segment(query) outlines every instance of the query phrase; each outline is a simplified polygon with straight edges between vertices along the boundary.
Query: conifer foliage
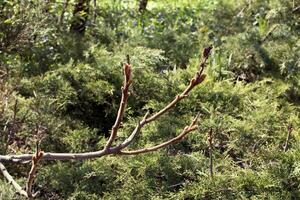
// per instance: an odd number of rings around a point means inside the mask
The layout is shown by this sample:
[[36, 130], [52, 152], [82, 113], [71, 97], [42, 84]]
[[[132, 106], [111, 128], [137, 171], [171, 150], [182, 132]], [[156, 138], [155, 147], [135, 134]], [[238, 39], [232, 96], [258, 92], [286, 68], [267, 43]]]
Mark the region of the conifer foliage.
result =
[[271, 0], [199, 0], [97, 1], [83, 0], [39, 1], [0, 0], [0, 171], [0, 199], [145, 199], [300, 199], [300, 193], [300, 39], [300, 25], [299, 0]]

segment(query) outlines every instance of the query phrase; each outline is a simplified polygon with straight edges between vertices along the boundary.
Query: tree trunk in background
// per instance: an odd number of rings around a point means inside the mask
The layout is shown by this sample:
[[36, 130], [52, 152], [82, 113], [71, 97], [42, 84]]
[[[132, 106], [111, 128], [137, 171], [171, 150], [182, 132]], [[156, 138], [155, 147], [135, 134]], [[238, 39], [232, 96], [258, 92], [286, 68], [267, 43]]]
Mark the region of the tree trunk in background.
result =
[[82, 36], [83, 35], [84, 35], [89, 14], [89, 1], [91, 0], [78, 0], [74, 7], [73, 14], [73, 18], [70, 29], [70, 32], [72, 32]]
[[148, 0], [140, 0], [139, 3], [139, 12], [142, 12], [146, 10], [147, 8]]
[[64, 3], [62, 12], [59, 19], [59, 25], [62, 25], [64, 20], [64, 15], [67, 9], [69, 4], [69, 0], [65, 0], [65, 3]]
[[93, 18], [93, 22], [96, 23], [97, 13], [97, 0], [94, 0], [93, 2], [94, 6], [93, 4], [94, 9]]

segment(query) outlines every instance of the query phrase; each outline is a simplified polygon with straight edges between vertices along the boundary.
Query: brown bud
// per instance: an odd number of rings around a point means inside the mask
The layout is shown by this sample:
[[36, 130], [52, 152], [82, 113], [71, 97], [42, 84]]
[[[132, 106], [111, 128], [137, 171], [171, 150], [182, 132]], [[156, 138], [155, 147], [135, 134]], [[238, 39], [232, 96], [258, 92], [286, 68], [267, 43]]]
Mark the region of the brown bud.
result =
[[40, 159], [44, 154], [44, 151], [40, 151], [39, 154]]
[[125, 65], [124, 63], [124, 72], [126, 77], [126, 81], [129, 81], [131, 78], [131, 65], [126, 63]]
[[208, 56], [209, 56], [212, 49], [213, 48], [211, 44], [208, 48], [207, 46], [203, 51], [203, 58], [208, 58]]

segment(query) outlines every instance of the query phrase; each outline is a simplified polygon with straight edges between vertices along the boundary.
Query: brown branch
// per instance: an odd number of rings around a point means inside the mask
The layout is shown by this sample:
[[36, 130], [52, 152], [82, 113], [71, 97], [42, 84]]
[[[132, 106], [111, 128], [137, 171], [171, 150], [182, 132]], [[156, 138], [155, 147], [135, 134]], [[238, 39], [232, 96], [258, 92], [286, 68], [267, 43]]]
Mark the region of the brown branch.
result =
[[27, 192], [22, 189], [22, 188], [13, 178], [8, 172], [4, 165], [0, 162], [0, 169], [3, 175], [7, 180], [9, 183], [10, 185], [11, 183], [17, 192], [18, 193], [26, 197], [28, 197]]
[[[202, 74], [208, 58], [210, 54], [212, 48], [211, 46], [204, 49], [202, 56], [202, 60], [199, 66], [199, 70], [194, 77], [190, 82], [186, 89], [164, 108], [150, 117], [148, 113], [145, 116], [141, 122], [139, 122], [137, 126], [130, 136], [122, 143], [115, 147], [111, 147], [113, 142], [117, 136], [117, 132], [119, 128], [123, 118], [129, 94], [129, 87], [132, 83], [131, 76], [131, 67], [129, 57], [127, 62], [124, 66], [124, 74], [125, 78], [122, 90], [122, 96], [118, 114], [109, 139], [106, 145], [103, 150], [91, 152], [79, 153], [52, 153], [48, 152], [43, 154], [42, 160], [82, 160], [100, 157], [111, 154], [117, 154], [123, 149], [129, 145], [144, 126], [152, 121], [156, 120], [162, 115], [167, 112], [177, 104], [181, 100], [185, 98], [193, 88], [199, 84], [205, 79], [205, 75]], [[23, 154], [21, 155], [0, 155], [0, 162], [27, 162], [31, 160], [34, 155], [30, 154]], [[181, 135], [178, 136], [167, 142], [157, 146], [153, 149], [159, 148], [158, 149], [177, 141], [179, 139], [191, 131], [196, 129], [196, 125], [192, 127], [186, 127]]]
[[185, 90], [179, 95], [176, 96], [175, 99], [164, 108], [150, 117], [146, 119], [146, 123], [148, 123], [155, 120], [165, 113], [167, 112], [175, 106], [178, 102], [187, 97], [190, 91], [196, 86], [203, 82], [206, 76], [205, 74], [202, 74], [204, 70], [206, 63], [212, 49], [212, 46], [208, 46], [210, 47], [205, 48], [202, 54], [202, 58], [200, 63], [199, 66], [199, 71], [195, 74], [194, 78], [191, 79], [189, 84]]
[[[204, 80], [205, 76], [206, 75], [202, 74], [208, 58], [210, 54], [212, 46], [205, 48], [202, 55], [202, 59], [199, 65], [199, 70], [194, 77], [190, 82], [186, 89], [164, 108], [150, 117], [148, 112], [143, 119], [136, 127], [129, 137], [122, 143], [115, 147], [111, 147], [113, 142], [115, 139], [123, 117], [127, 101], [129, 94], [128, 90], [132, 82], [131, 77], [131, 70], [130, 61], [128, 57], [127, 64], [124, 65], [124, 73], [125, 77], [124, 84], [122, 90], [122, 95], [121, 102], [115, 124], [112, 129], [112, 132], [108, 141], [104, 149], [98, 151], [79, 153], [55, 153], [47, 152], [43, 153], [41, 160], [83, 160], [102, 157], [103, 156], [113, 154], [119, 154], [121, 150], [125, 148], [132, 143], [133, 139], [137, 136], [141, 129], [147, 124], [157, 119], [162, 115], [167, 112], [177, 104], [180, 100], [184, 99], [195, 86], [199, 84]], [[16, 162], [26, 163], [32, 160], [33, 154], [23, 154], [21, 155], [0, 155], [0, 162]], [[181, 134], [175, 138], [173, 138], [171, 142], [169, 141], [154, 148], [158, 148], [158, 149], [173, 143], [188, 133], [196, 129], [196, 125], [192, 127], [189, 127], [183, 131], [183, 136]]]
[[[132, 83], [131, 74], [131, 68], [129, 56], [127, 56], [127, 62], [124, 66], [124, 77], [125, 77], [122, 89], [122, 94], [121, 101], [115, 123], [112, 128], [111, 134], [104, 148], [98, 151], [81, 153], [45, 153], [39, 150], [38, 146], [35, 154], [9, 155], [0, 155], [0, 169], [6, 178], [15, 188], [19, 193], [29, 198], [35, 197], [37, 193], [32, 195], [32, 187], [36, 174], [39, 161], [44, 160], [82, 160], [102, 157], [103, 156], [112, 154], [125, 155], [133, 155], [155, 151], [157, 150], [176, 143], [180, 141], [189, 133], [197, 129], [199, 125], [196, 125], [199, 115], [197, 115], [189, 126], [186, 126], [179, 135], [165, 142], [158, 145], [137, 150], [127, 151], [122, 150], [131, 144], [134, 139], [145, 125], [157, 119], [175, 106], [180, 101], [185, 98], [194, 87], [203, 82], [206, 76], [203, 73], [206, 63], [212, 48], [211, 46], [204, 49], [199, 67], [199, 70], [191, 80], [186, 89], [180, 94], [176, 96], [174, 100], [161, 110], [149, 117], [149, 112], [146, 113], [142, 120], [137, 125], [129, 137], [122, 143], [112, 148], [112, 144], [117, 136], [117, 133], [123, 119], [129, 95], [129, 88]], [[26, 163], [32, 160], [32, 166], [27, 178], [26, 191], [23, 190], [9, 174], [2, 162], [17, 162]]]
[[[178, 94], [172, 102], [171, 102], [165, 107], [156, 113], [149, 117], [149, 113], [147, 112], [142, 121], [138, 123], [138, 124], [130, 136], [123, 143], [116, 147], [117, 150], [121, 150], [128, 146], [133, 140], [142, 128], [147, 124], [157, 119], [161, 116], [166, 113], [171, 109], [180, 101], [186, 97], [187, 97], [190, 91], [196, 86], [202, 82], [203, 82], [206, 76], [205, 74], [202, 74], [204, 70], [207, 60], [211, 52], [213, 46], [209, 46], [203, 50], [201, 61], [199, 65], [199, 71], [195, 74], [194, 78], [191, 79], [189, 84], [185, 90], [179, 95]], [[128, 63], [130, 62], [128, 56]]]
[[177, 136], [165, 142], [155, 146], [151, 147], [149, 147], [137, 150], [127, 151], [120, 151], [119, 155], [120, 154], [123, 155], [133, 155], [155, 151], [164, 147], [169, 146], [169, 145], [174, 144], [180, 141], [189, 133], [197, 129], [198, 127], [198, 125], [196, 125], [199, 115], [197, 115], [189, 126], [186, 126], [181, 133]]
[[39, 148], [39, 144], [37, 143], [36, 153], [32, 158], [32, 166], [30, 171], [28, 175], [26, 186], [27, 197], [31, 198], [35, 197], [38, 193], [32, 194], [32, 187], [34, 180], [35, 179], [38, 165], [39, 162], [43, 156], [43, 151], [40, 151]]
[[132, 82], [131, 77], [131, 65], [129, 64], [130, 62], [128, 57], [127, 55], [128, 63], [124, 64], [124, 74], [125, 78], [122, 89], [122, 95], [120, 104], [116, 120], [114, 125], [113, 125], [110, 137], [106, 144], [105, 149], [109, 149], [117, 136], [117, 133], [121, 123], [124, 115], [127, 102], [129, 95], [129, 88]]
[[149, 112], [147, 112], [140, 123], [139, 121], [137, 126], [136, 126], [134, 130], [128, 138], [122, 143], [114, 148], [111, 149], [118, 151], [119, 151], [125, 148], [129, 145], [131, 144], [134, 139], [138, 134], [143, 127], [146, 123], [146, 120], [149, 115]]
[[20, 194], [28, 198], [33, 198], [39, 193], [32, 194], [32, 187], [34, 179], [36, 175], [37, 168], [39, 160], [42, 158], [43, 154], [43, 152], [38, 150], [38, 144], [37, 147], [37, 151], [35, 155], [33, 155], [32, 160], [32, 166], [27, 179], [26, 187], [26, 191], [22, 189], [22, 188], [13, 178], [8, 172], [4, 165], [0, 162], [0, 169], [5, 178], [7, 179], [9, 183], [13, 185], [13, 186], [17, 191]]

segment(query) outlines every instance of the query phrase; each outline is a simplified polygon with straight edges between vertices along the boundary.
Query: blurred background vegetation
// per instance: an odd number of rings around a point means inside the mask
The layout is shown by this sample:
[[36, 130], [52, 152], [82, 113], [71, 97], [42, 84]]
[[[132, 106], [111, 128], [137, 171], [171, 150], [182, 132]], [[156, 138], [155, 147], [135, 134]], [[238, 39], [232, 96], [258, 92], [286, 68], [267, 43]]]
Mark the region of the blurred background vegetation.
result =
[[[159, 143], [175, 136], [197, 113], [201, 113], [200, 128], [188, 136], [184, 141], [154, 153], [130, 157], [112, 156], [81, 162], [42, 162], [34, 189], [41, 191], [39, 199], [187, 199], [300, 199], [300, 36], [300, 0], [294, 0], [152, 0], [141, 2], [137, 0], [49, 0], [45, 1], [29, 0], [0, 0], [0, 154], [33, 153], [36, 141], [40, 141], [42, 150], [54, 152], [81, 152], [97, 150], [104, 146], [117, 113], [123, 78], [121, 64], [129, 53], [132, 61], [134, 81], [125, 118], [117, 143], [127, 137], [147, 110], [154, 112], [161, 108], [183, 89], [197, 69], [200, 51], [211, 43], [214, 47], [206, 73], [208, 78], [170, 113], [144, 129], [139, 137], [130, 148], [134, 149]], [[9, 165], [8, 170], [23, 184], [30, 165]], [[20, 199], [11, 186], [0, 179], [0, 199]], [[209, 172], [209, 149], [206, 137], [210, 129], [213, 134], [213, 178]]]

